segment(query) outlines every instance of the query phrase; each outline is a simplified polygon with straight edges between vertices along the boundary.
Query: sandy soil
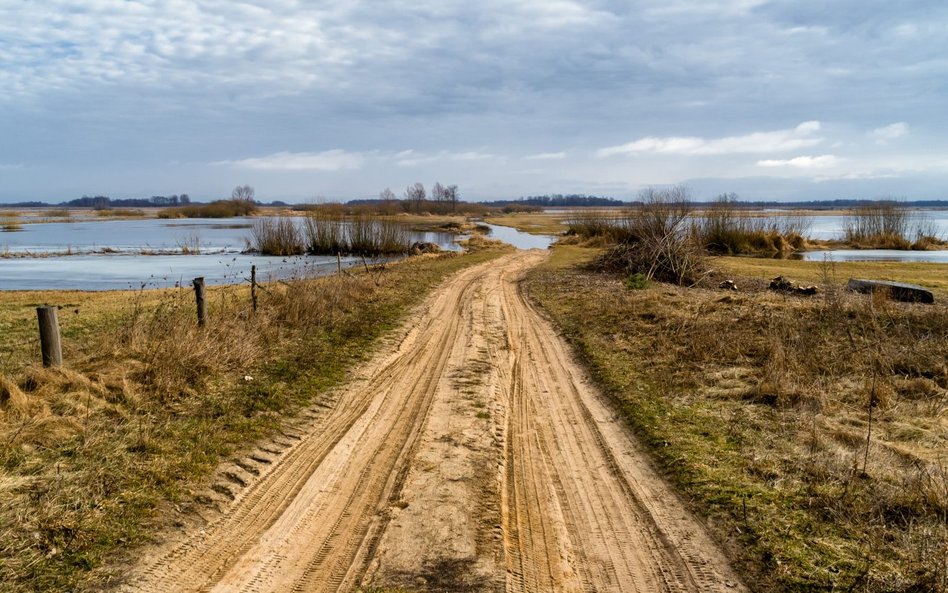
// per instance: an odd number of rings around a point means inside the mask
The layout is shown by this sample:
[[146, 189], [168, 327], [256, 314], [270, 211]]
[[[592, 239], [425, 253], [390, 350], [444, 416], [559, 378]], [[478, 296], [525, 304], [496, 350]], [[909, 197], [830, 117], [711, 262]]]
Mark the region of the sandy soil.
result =
[[129, 577], [126, 591], [350, 591], [366, 588], [400, 587], [422, 591], [741, 591], [746, 590], [703, 529], [659, 477], [601, 396], [588, 384], [559, 336], [519, 291], [519, 278], [545, 256], [544, 252], [522, 252], [458, 273], [418, 310], [385, 351], [359, 371], [357, 377], [275, 448], [266, 446], [237, 467], [257, 464], [240, 475], [225, 474], [242, 487], [217, 515], [147, 555]]

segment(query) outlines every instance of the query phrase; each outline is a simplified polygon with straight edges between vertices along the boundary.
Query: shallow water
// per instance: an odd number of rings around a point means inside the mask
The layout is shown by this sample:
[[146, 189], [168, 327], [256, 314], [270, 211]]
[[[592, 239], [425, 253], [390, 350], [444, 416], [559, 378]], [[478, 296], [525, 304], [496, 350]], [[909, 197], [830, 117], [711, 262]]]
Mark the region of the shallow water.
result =
[[930, 251], [875, 250], [841, 250], [811, 251], [798, 254], [804, 261], [884, 261], [907, 262], [948, 263], [948, 250]]
[[[0, 290], [115, 290], [170, 287], [189, 284], [193, 278], [204, 276], [207, 284], [233, 284], [249, 281], [251, 266], [256, 264], [258, 279], [262, 281], [329, 274], [336, 270], [336, 258], [322, 256], [272, 257], [243, 254], [179, 255], [85, 255], [39, 258], [20, 258], [0, 260]], [[342, 258], [342, 265], [346, 267], [361, 265], [361, 258]]]
[[[249, 277], [251, 265], [256, 265], [260, 281], [326, 274], [336, 269], [336, 257], [321, 256], [277, 257], [243, 253], [254, 218], [208, 219], [89, 221], [74, 221], [25, 225], [23, 231], [0, 234], [0, 251], [17, 257], [0, 258], [0, 290], [106, 290], [166, 287], [189, 282], [195, 277], [204, 276], [208, 284], [240, 283]], [[454, 235], [443, 233], [411, 233], [411, 240], [437, 243], [443, 249], [458, 250]], [[195, 236], [202, 252], [197, 255], [181, 255], [182, 246], [193, 242]], [[341, 258], [344, 266], [361, 265], [361, 258]], [[42, 257], [23, 257], [27, 254], [37, 254]], [[55, 255], [70, 251], [74, 255]], [[107, 249], [110, 253], [95, 253]]]
[[491, 238], [503, 241], [517, 248], [526, 250], [535, 248], [544, 249], [548, 248], [556, 239], [556, 237], [545, 235], [535, 235], [523, 232], [511, 227], [490, 224], [486, 224], [491, 229], [490, 236]]

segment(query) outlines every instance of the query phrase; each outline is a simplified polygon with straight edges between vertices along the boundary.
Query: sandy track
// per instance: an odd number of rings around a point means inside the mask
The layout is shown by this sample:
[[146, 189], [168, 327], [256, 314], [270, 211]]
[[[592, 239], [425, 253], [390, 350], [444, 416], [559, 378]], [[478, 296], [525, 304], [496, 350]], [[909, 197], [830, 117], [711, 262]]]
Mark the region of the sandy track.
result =
[[437, 591], [703, 591], [744, 590], [711, 540], [654, 472], [606, 405], [585, 381], [559, 337], [519, 291], [520, 276], [545, 255], [540, 252], [522, 252], [458, 273], [414, 314], [393, 351], [377, 356], [292, 445], [239, 494], [220, 517], [186, 538], [145, 559], [128, 580], [127, 591], [353, 591], [361, 585], [397, 585]]

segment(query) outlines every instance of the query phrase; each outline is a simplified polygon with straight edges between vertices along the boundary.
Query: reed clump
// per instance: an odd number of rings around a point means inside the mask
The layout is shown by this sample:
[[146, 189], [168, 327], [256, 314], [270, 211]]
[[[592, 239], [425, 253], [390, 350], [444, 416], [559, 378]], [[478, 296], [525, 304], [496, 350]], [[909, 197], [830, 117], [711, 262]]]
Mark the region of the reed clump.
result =
[[367, 256], [391, 255], [407, 253], [410, 245], [409, 235], [406, 227], [394, 219], [385, 217], [358, 216], [348, 221], [348, 251], [353, 254]]
[[22, 224], [18, 221], [14, 219], [7, 219], [3, 220], [0, 220], [0, 231], [5, 232], [12, 232], [21, 231], [23, 228]]
[[736, 196], [723, 195], [713, 202], [694, 222], [692, 232], [708, 252], [720, 255], [769, 255], [782, 254], [805, 249], [807, 245], [805, 237], [810, 225], [809, 219], [800, 215], [788, 214], [780, 216], [766, 216], [761, 213], [749, 212], [740, 208]]
[[348, 243], [345, 225], [342, 214], [328, 210], [316, 210], [304, 218], [304, 231], [306, 238], [306, 249], [308, 253], [323, 255], [341, 254], [348, 251]]
[[252, 241], [255, 251], [265, 255], [284, 256], [301, 255], [306, 251], [303, 238], [294, 220], [288, 217], [266, 217], [255, 221], [251, 230]]
[[890, 201], [882, 201], [852, 209], [847, 216], [844, 231], [844, 240], [854, 248], [865, 249], [923, 250], [941, 248], [948, 245], [948, 241], [939, 236], [934, 224], [924, 218], [924, 216], [912, 213], [899, 203]]
[[619, 213], [598, 209], [587, 208], [585, 209], [574, 209], [567, 213], [564, 221], [567, 227], [566, 235], [574, 235], [584, 239], [598, 237], [615, 238], [619, 227]]
[[912, 245], [908, 237], [909, 231], [909, 216], [906, 210], [894, 202], [879, 202], [873, 204], [859, 207], [852, 210], [847, 215], [844, 232], [845, 241], [855, 247], [860, 248], [909, 249]]
[[333, 255], [337, 254], [369, 256], [396, 255], [408, 253], [410, 245], [410, 236], [406, 226], [393, 217], [365, 215], [350, 217], [331, 212], [327, 213], [318, 211], [305, 218], [304, 231], [306, 236], [307, 252], [314, 255]]

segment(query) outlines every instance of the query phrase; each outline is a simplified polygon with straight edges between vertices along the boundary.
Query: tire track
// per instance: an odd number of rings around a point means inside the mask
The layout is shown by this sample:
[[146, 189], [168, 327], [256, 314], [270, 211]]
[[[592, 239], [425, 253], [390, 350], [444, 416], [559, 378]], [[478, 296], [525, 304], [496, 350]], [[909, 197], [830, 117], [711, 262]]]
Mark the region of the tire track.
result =
[[217, 521], [173, 547], [145, 561], [123, 590], [143, 592], [252, 591], [334, 591], [351, 587], [359, 578], [385, 521], [384, 512], [387, 501], [397, 492], [441, 374], [460, 326], [460, 311], [483, 266], [461, 272], [437, 292], [427, 309], [413, 316], [416, 329], [409, 332], [396, 352], [368, 366], [363, 377], [336, 397], [336, 406], [247, 489], [239, 493], [226, 513]]
[[[511, 267], [502, 282], [504, 309], [510, 347], [507, 397], [510, 410], [504, 491], [508, 493], [505, 533], [508, 538], [508, 592], [566, 591], [726, 591], [745, 590], [709, 537], [654, 471], [598, 394], [587, 385], [560, 337], [522, 294], [519, 282], [525, 267]], [[530, 526], [533, 537], [523, 538], [524, 526]]]
[[464, 271], [447, 281], [410, 320], [396, 351], [375, 357], [350, 385], [336, 393], [332, 406], [314, 412], [313, 425], [238, 492], [227, 510], [204, 529], [144, 560], [123, 590], [139, 592], [335, 592], [388, 583], [445, 590], [522, 593], [600, 591], [745, 591], [712, 541], [656, 473], [608, 405], [586, 382], [560, 337], [520, 291], [521, 276], [546, 255], [535, 251], [515, 253]]

